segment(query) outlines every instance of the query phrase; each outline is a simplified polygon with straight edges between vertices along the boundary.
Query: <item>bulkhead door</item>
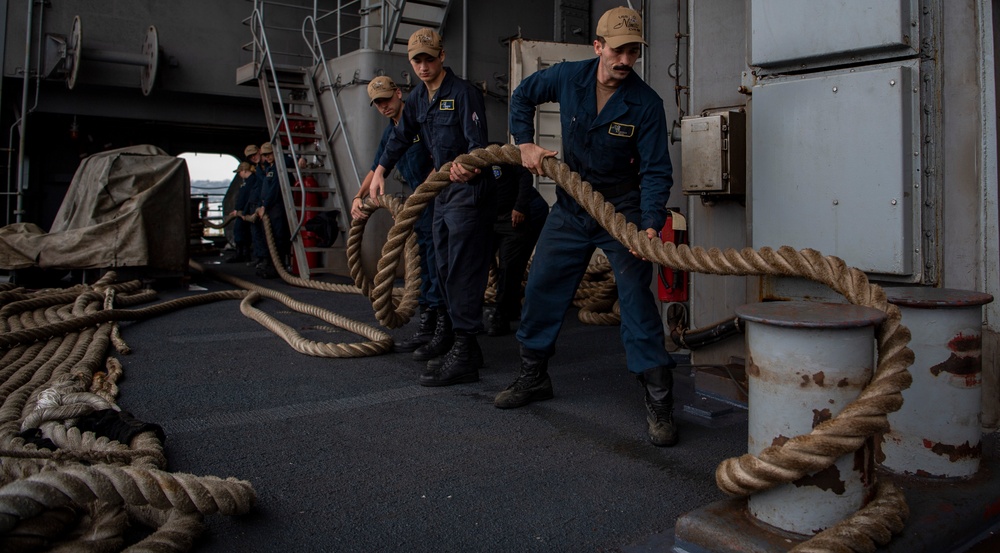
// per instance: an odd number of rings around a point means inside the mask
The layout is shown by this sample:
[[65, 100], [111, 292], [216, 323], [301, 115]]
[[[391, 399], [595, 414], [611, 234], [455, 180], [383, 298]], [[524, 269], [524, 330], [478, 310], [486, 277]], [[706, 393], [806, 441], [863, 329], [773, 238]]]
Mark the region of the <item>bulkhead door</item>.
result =
[[[590, 59], [595, 56], [592, 44], [578, 44], [532, 41], [517, 39], [511, 41], [509, 76], [510, 74], [509, 95], [529, 75], [563, 61], [574, 61]], [[540, 105], [536, 111], [535, 130], [536, 128], [535, 143], [547, 149], [562, 153], [562, 138], [558, 103]], [[555, 201], [555, 182], [547, 177], [535, 177], [537, 189], [551, 206]], [[641, 70], [637, 65], [636, 69], [641, 75]]]

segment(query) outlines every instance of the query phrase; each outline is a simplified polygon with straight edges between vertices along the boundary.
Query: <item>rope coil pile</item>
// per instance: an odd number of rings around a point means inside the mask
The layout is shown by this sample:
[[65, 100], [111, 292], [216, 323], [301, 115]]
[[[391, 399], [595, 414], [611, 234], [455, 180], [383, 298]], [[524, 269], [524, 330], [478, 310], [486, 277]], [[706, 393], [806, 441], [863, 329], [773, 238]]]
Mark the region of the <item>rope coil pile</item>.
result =
[[[200, 530], [202, 517], [212, 514], [234, 515], [248, 513], [257, 498], [249, 481], [167, 472], [162, 440], [151, 430], [142, 430], [126, 444], [76, 427], [76, 419], [101, 410], [120, 410], [114, 402], [122, 365], [107, 353], [118, 320], [138, 320], [187, 305], [206, 302], [204, 297], [185, 298], [183, 302], [131, 311], [113, 308], [116, 303], [131, 305], [152, 299], [155, 294], [141, 288], [141, 282], [114, 283], [115, 273], [109, 272], [92, 286], [76, 286], [71, 289], [30, 291], [6, 286], [0, 294], [0, 354], [0, 551], [116, 551], [127, 545], [129, 551], [187, 551]], [[130, 522], [152, 528], [152, 532], [135, 544], [125, 544], [123, 534]], [[37, 439], [24, 438], [33, 433]]]

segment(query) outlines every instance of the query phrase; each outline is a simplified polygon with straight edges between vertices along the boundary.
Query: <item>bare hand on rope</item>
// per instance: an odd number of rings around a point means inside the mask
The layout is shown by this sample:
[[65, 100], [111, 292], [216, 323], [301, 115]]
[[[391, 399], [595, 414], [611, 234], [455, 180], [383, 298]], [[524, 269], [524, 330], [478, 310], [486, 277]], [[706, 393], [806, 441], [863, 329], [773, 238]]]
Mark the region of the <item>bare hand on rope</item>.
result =
[[384, 194], [385, 183], [385, 179], [384, 175], [385, 169], [383, 166], [379, 165], [373, 172], [370, 185], [368, 195], [374, 205], [379, 206], [378, 197]]
[[518, 146], [521, 154], [522, 165], [535, 175], [545, 176], [545, 172], [542, 166], [542, 162], [545, 158], [557, 156], [558, 152], [545, 149], [533, 143], [523, 143]]
[[[652, 240], [657, 237], [657, 231], [652, 228], [647, 228], [646, 231], [647, 239]], [[636, 251], [632, 249], [629, 249], [629, 252], [634, 256], [643, 260], [644, 261], [648, 261], [647, 257], [642, 256], [641, 253]]]
[[471, 166], [471, 170], [460, 163], [455, 162], [450, 166], [449, 177], [452, 182], [458, 182], [465, 183], [469, 181], [481, 172], [481, 170]]

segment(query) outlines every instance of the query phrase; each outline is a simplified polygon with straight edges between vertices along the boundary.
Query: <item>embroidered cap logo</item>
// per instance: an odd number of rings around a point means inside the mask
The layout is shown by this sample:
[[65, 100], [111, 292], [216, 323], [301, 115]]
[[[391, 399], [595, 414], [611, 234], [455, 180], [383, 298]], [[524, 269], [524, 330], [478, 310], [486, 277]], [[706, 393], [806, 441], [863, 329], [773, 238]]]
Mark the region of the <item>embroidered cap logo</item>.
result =
[[631, 15], [619, 15], [619, 22], [612, 28], [617, 29], [624, 28], [631, 32], [641, 33], [641, 27], [636, 17]]

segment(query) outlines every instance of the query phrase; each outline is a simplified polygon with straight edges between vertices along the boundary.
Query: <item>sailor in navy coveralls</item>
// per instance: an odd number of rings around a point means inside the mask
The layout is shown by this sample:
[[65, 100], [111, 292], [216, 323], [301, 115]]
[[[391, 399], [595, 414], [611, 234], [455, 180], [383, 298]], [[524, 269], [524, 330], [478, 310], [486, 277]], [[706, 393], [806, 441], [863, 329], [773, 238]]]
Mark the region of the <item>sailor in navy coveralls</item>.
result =
[[[439, 281], [443, 289], [447, 309], [439, 314], [433, 339], [413, 352], [413, 359], [427, 362], [427, 370], [420, 376], [419, 383], [426, 386], [442, 386], [477, 381], [484, 361], [475, 336], [483, 332], [482, 304], [489, 271], [491, 231], [494, 213], [493, 191], [489, 181], [481, 176], [478, 169], [470, 170], [453, 163], [450, 174], [452, 184], [442, 190], [435, 200], [433, 234]], [[487, 127], [482, 93], [468, 82], [455, 76], [451, 69], [443, 66], [445, 57], [441, 37], [432, 29], [420, 29], [411, 35], [408, 46], [411, 65], [421, 81], [410, 93], [401, 118], [386, 146], [372, 180], [370, 193], [374, 197], [384, 192], [384, 176], [400, 159], [418, 133], [428, 144], [436, 169], [462, 154], [488, 145]]]
[[[599, 21], [594, 47], [596, 60], [560, 63], [526, 78], [513, 93], [510, 108], [510, 130], [522, 153], [522, 164], [534, 174], [542, 174], [541, 159], [557, 154], [534, 144], [535, 107], [546, 102], [559, 102], [565, 162], [652, 240], [666, 220], [666, 204], [672, 183], [672, 168], [668, 151], [668, 133], [662, 99], [631, 70], [644, 43], [640, 14], [628, 8], [614, 8], [605, 13]], [[603, 249], [614, 270], [620, 301], [622, 342], [625, 348], [627, 367], [645, 385], [649, 438], [656, 446], [673, 446], [678, 440], [672, 417], [672, 369], [676, 364], [664, 348], [664, 331], [659, 311], [651, 292], [652, 266], [614, 239], [562, 189], [557, 190], [557, 199], [542, 231], [527, 282], [526, 299], [517, 338], [520, 343], [521, 365], [517, 379], [494, 399], [497, 408], [512, 408], [553, 397], [552, 386], [546, 370], [564, 317], [596, 247]]]
[[[438, 278], [433, 239], [433, 203], [427, 205], [414, 225], [413, 231], [416, 235], [419, 249], [421, 286], [418, 298], [419, 312], [419, 323], [416, 332], [408, 339], [395, 343], [395, 352], [412, 352], [432, 339], [436, 325], [438, 312], [446, 308]], [[369, 195], [372, 180], [382, 154], [401, 117], [405, 103], [402, 99], [402, 93], [393, 80], [387, 76], [378, 76], [370, 82], [367, 88], [371, 105], [391, 121], [385, 127], [375, 154], [372, 167], [364, 179], [357, 195], [352, 201], [351, 214], [354, 219], [363, 219], [368, 216], [362, 208], [362, 198]], [[418, 134], [395, 166], [412, 191], [425, 182], [434, 169], [430, 153]]]

